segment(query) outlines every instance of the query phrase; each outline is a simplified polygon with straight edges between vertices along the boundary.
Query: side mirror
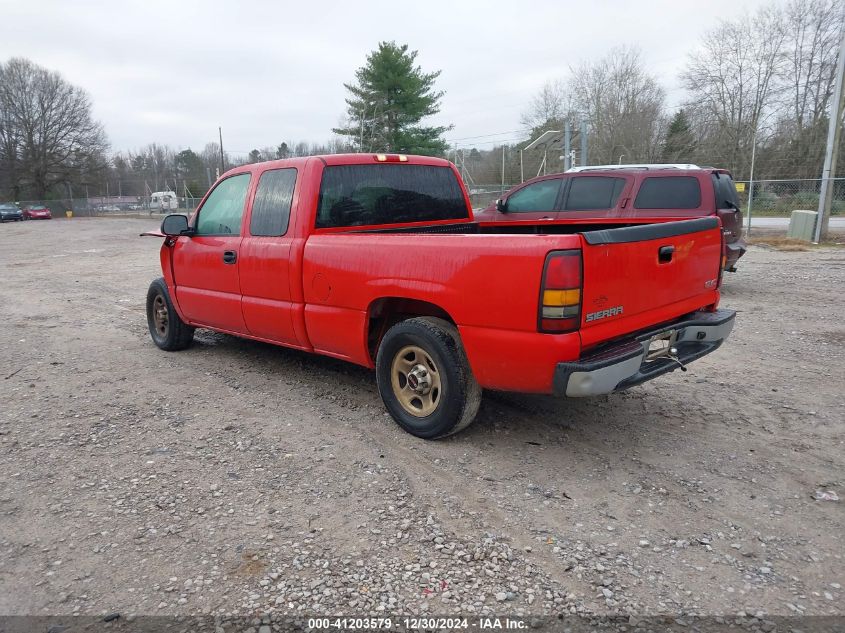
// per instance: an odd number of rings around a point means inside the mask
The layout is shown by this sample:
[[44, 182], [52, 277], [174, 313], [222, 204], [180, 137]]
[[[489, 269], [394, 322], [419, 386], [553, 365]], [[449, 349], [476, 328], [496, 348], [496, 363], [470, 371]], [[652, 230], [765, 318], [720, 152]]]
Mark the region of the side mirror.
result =
[[497, 199], [495, 205], [497, 211], [501, 213], [506, 213], [507, 211], [507, 201], [502, 199]]
[[181, 214], [168, 214], [163, 220], [161, 226], [161, 232], [168, 236], [179, 236], [189, 232], [188, 217]]

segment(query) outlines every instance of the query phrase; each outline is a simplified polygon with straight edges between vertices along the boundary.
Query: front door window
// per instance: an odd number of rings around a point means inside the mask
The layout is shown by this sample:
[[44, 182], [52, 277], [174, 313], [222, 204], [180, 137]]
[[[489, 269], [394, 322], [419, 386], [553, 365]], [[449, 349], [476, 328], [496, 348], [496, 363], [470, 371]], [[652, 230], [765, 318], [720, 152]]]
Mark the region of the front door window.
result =
[[198, 213], [196, 228], [196, 235], [239, 235], [246, 197], [250, 178], [249, 174], [239, 174], [228, 178], [219, 183], [208, 197]]
[[515, 213], [524, 212], [543, 212], [554, 211], [562, 180], [558, 179], [550, 179], [537, 182], [529, 185], [513, 193], [507, 200], [507, 211]]

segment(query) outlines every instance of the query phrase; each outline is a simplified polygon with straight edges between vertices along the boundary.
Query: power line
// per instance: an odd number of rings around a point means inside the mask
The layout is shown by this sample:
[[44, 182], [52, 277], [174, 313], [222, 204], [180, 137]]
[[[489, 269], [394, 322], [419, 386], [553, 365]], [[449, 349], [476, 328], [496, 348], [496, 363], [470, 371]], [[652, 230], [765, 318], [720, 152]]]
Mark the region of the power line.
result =
[[467, 140], [481, 138], [487, 138], [491, 137], [518, 133], [526, 131], [530, 131], [528, 127], [519, 129], [502, 132], [480, 135], [446, 139], [445, 140], [454, 142], [455, 141]]

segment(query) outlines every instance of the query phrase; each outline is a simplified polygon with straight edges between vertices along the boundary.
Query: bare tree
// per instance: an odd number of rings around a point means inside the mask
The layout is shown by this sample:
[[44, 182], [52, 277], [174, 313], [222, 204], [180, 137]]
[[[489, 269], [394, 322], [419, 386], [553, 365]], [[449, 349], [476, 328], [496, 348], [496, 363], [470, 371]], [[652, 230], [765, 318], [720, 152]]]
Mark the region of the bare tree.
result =
[[[210, 170], [213, 177], [221, 167], [220, 145], [214, 141], [206, 144], [200, 155], [206, 167]], [[224, 150], [226, 165], [231, 166], [232, 162], [230, 156]]]
[[0, 66], [0, 136], [4, 160], [11, 161], [13, 173], [11, 185], [16, 195], [24, 188], [35, 198], [44, 199], [49, 191], [57, 185], [66, 184], [81, 177], [83, 171], [104, 171], [106, 167], [105, 154], [107, 143], [103, 128], [92, 116], [90, 100], [85, 91], [67, 82], [57, 73], [49, 71], [23, 58], [13, 58]]
[[570, 93], [564, 81], [557, 79], [546, 82], [540, 90], [531, 100], [527, 110], [521, 115], [521, 122], [524, 127], [534, 133], [551, 129], [562, 121], [572, 112], [572, 101]]
[[146, 181], [146, 187], [154, 191], [160, 191], [168, 187], [172, 187], [176, 179], [176, 154], [169, 146], [152, 143], [135, 152], [129, 152], [129, 162], [136, 177]]
[[785, 50], [787, 61], [781, 69], [781, 79], [789, 86], [791, 113], [797, 126], [813, 125], [824, 117], [829, 107], [835, 81], [836, 64], [840, 35], [843, 25], [840, 3], [836, 0], [792, 0], [786, 7], [784, 14]]
[[769, 130], [763, 129], [764, 117], [772, 112], [780, 87], [777, 81], [784, 64], [783, 46], [786, 36], [781, 8], [766, 5], [756, 13], [731, 22], [723, 21], [714, 29], [706, 33], [700, 49], [691, 55], [681, 78], [690, 95], [690, 100], [686, 106], [703, 141], [699, 146], [705, 162], [717, 162], [741, 175], [746, 175], [755, 136], [760, 136]]
[[[20, 129], [12, 123], [6, 110], [2, 105], [2, 101], [0, 98], [0, 191], [6, 191], [10, 192], [14, 200], [19, 200], [21, 196], [20, 155], [22, 142]], [[0, 81], [2, 81], [2, 66], [0, 66]]]
[[840, 4], [837, 0], [792, 0], [785, 6], [782, 16], [785, 35], [782, 54], [784, 58], [777, 77], [781, 89], [772, 149], [782, 160], [768, 167], [772, 174], [788, 177], [817, 177], [822, 163], [828, 119], [835, 77], [838, 48], [843, 22]]
[[662, 147], [662, 137], [666, 122], [665, 105], [665, 91], [654, 76], [647, 73], [643, 64], [640, 51], [636, 48], [620, 47], [611, 50], [607, 56], [597, 62], [585, 63], [573, 70], [569, 85], [576, 108], [587, 117], [590, 125], [589, 143], [590, 163], [616, 162], [623, 154], [627, 162], [652, 162], [659, 158]]

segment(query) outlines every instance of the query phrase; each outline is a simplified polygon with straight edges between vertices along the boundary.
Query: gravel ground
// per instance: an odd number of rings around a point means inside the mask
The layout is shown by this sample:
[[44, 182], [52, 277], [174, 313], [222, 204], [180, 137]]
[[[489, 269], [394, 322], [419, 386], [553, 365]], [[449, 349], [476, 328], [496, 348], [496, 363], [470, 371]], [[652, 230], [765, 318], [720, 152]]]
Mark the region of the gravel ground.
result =
[[625, 393], [579, 401], [486, 392], [477, 421], [468, 431], [440, 442], [424, 442], [404, 433], [385, 414], [370, 371], [340, 362], [202, 330], [190, 351], [164, 354], [152, 345], [146, 327], [143, 301], [149, 281], [158, 275], [158, 239], [136, 237], [155, 220], [77, 219], [0, 226], [0, 316], [5, 327], [0, 334], [0, 614], [463, 614], [745, 614], [749, 617], [843, 614], [843, 502], [813, 499], [816, 490], [843, 492], [843, 386], [845, 382], [845, 250], [782, 252], [754, 247], [726, 283], [722, 305], [740, 311], [732, 339], [721, 350], [690, 367]]

